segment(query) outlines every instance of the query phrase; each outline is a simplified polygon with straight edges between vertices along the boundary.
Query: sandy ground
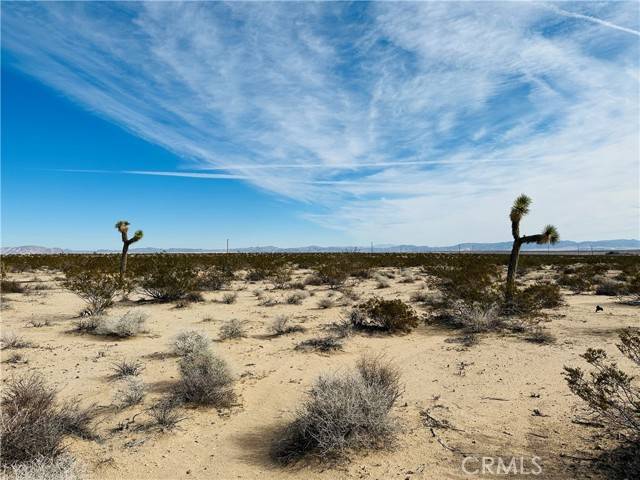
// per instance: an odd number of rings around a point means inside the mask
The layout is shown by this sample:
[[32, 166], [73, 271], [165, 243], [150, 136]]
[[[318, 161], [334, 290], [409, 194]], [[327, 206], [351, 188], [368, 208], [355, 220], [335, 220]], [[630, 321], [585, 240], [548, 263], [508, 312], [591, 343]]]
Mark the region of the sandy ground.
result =
[[[571, 422], [581, 411], [581, 402], [569, 392], [561, 373], [564, 365], [586, 365], [579, 356], [588, 347], [602, 347], [623, 366], [628, 365], [615, 348], [617, 329], [640, 325], [640, 309], [616, 303], [615, 298], [566, 294], [567, 305], [552, 312], [546, 328], [558, 338], [554, 345], [531, 344], [514, 335], [482, 334], [478, 345], [463, 350], [458, 344], [444, 342], [456, 333], [424, 324], [408, 335], [392, 336], [353, 335], [346, 340], [344, 351], [330, 354], [307, 353], [294, 350], [296, 343], [326, 332], [322, 329], [345, 313], [342, 307], [319, 309], [316, 302], [328, 294], [327, 287], [306, 287], [313, 295], [298, 305], [260, 306], [252, 291], [262, 289], [266, 295], [282, 299], [292, 291], [272, 290], [271, 284], [235, 282], [230, 289], [239, 291], [237, 303], [229, 305], [218, 302], [224, 292], [205, 293], [206, 302], [179, 309], [173, 304], [119, 303], [109, 312], [116, 315], [133, 309], [148, 313], [149, 333], [125, 341], [69, 332], [84, 304], [80, 298], [60, 288], [51, 275], [38, 274], [37, 278], [52, 289], [27, 294], [7, 294], [2, 316], [2, 333], [14, 332], [35, 343], [35, 347], [19, 351], [29, 359], [27, 364], [12, 365], [4, 362], [14, 350], [2, 350], [2, 381], [34, 369], [59, 389], [61, 398], [78, 398], [85, 404], [110, 405], [116, 385], [110, 377], [113, 361], [140, 358], [146, 368], [141, 376], [149, 389], [144, 403], [121, 411], [105, 408], [98, 427], [102, 441], [69, 440], [70, 449], [95, 479], [334, 479], [339, 478], [412, 479], [493, 478], [489, 475], [466, 475], [461, 466], [465, 454], [478, 458], [483, 456], [524, 457], [525, 467], [533, 468], [531, 457], [538, 456], [543, 472], [535, 478], [586, 478], [575, 457], [592, 456], [598, 447], [592, 440], [593, 428]], [[317, 375], [351, 367], [360, 355], [381, 352], [398, 365], [406, 388], [395, 412], [403, 428], [394, 449], [353, 455], [346, 464], [331, 468], [306, 465], [286, 468], [274, 465], [267, 454], [274, 430], [289, 419]], [[186, 408], [186, 420], [172, 433], [134, 429], [147, 420], [143, 410], [171, 390], [177, 379], [177, 359], [169, 354], [172, 337], [186, 329], [202, 330], [213, 339], [212, 350], [229, 362], [237, 379], [238, 406], [220, 412], [213, 408]], [[389, 288], [375, 289], [375, 280], [359, 281], [353, 288], [365, 298], [374, 294], [387, 298], [408, 298], [425, 283], [398, 283], [398, 275]], [[278, 314], [288, 314], [308, 331], [274, 338], [268, 335], [268, 326]], [[233, 317], [247, 322], [248, 338], [217, 342], [220, 323]], [[420, 412], [437, 404], [444, 406], [431, 410], [436, 417], [448, 420], [456, 429], [436, 430], [437, 438], [424, 426]], [[140, 412], [131, 428], [116, 433], [111, 430]], [[50, 320], [52, 325], [36, 328], [26, 324], [30, 319]], [[31, 281], [35, 274], [14, 274], [9, 279]], [[467, 462], [468, 472], [480, 466], [478, 459]], [[596, 304], [604, 306], [604, 312], [594, 313]], [[543, 416], [533, 415], [536, 408]]]

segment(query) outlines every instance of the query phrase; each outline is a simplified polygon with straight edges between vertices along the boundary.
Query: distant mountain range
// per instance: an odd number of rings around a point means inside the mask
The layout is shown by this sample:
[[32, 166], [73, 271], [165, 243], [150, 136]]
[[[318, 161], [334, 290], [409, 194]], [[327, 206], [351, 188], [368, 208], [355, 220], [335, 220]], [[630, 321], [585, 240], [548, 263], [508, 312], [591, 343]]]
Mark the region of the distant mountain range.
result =
[[[464, 243], [455, 245], [438, 247], [407, 245], [373, 245], [373, 251], [377, 253], [389, 253], [393, 252], [402, 253], [449, 252], [491, 252], [510, 251], [513, 242], [483, 243]], [[553, 251], [585, 251], [636, 250], [640, 250], [640, 240], [632, 239], [618, 239], [614, 240], [585, 241], [581, 242], [567, 241], [561, 241], [552, 246], [532, 244], [527, 244], [522, 248], [526, 251], [545, 251], [549, 249]], [[322, 253], [339, 252], [371, 252], [371, 246], [328, 247], [312, 246], [289, 248], [270, 246], [232, 249], [228, 251], [235, 253], [258, 253], [281, 252], [285, 253], [308, 252]], [[20, 246], [16, 247], [2, 247], [0, 251], [3, 255], [16, 254], [51, 254], [74, 253], [96, 253], [101, 254], [118, 253], [120, 249], [80, 250], [73, 250], [58, 248], [50, 248], [39, 246]], [[225, 249], [203, 249], [173, 248], [165, 249], [149, 247], [131, 249], [129, 253], [223, 253]]]

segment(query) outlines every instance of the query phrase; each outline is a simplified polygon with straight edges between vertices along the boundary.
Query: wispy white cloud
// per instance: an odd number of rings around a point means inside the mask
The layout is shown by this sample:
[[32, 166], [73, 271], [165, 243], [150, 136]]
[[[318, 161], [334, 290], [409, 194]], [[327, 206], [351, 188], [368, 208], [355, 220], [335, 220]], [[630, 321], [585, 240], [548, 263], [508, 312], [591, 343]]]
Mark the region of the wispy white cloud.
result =
[[557, 222], [565, 238], [638, 236], [639, 43], [633, 28], [640, 20], [636, 3], [581, 4], [578, 13], [553, 4], [461, 2], [345, 4], [341, 3], [170, 3], [158, 2], [101, 4], [78, 3], [3, 4], [3, 42], [19, 67], [59, 90], [81, 105], [184, 158], [183, 171], [136, 170], [123, 173], [239, 180], [317, 206], [306, 217], [328, 227], [345, 230], [353, 240], [408, 241], [436, 244], [464, 240], [498, 240], [508, 236], [503, 213], [514, 195], [526, 190], [537, 202], [530, 220], [534, 229], [547, 222]]

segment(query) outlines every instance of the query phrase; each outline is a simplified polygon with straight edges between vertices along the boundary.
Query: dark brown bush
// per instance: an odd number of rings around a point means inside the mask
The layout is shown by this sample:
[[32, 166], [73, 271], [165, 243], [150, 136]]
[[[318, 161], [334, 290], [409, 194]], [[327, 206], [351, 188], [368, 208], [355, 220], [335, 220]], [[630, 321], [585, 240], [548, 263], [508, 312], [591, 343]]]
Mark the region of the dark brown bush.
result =
[[351, 312], [350, 319], [353, 327], [357, 329], [372, 330], [378, 330], [392, 333], [399, 332], [409, 332], [418, 325], [418, 317], [413, 309], [400, 299], [386, 300], [375, 297], [359, 305]]

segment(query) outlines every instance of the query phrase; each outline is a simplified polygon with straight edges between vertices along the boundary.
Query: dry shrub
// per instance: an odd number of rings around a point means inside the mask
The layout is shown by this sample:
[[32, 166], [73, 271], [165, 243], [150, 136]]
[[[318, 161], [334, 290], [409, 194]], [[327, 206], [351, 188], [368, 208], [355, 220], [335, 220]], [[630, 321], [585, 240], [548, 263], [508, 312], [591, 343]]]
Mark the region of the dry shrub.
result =
[[309, 295], [307, 293], [302, 291], [303, 292], [294, 292], [287, 296], [286, 299], [286, 303], [292, 305], [298, 305], [302, 304], [303, 300]]
[[301, 342], [294, 348], [297, 350], [311, 351], [328, 352], [340, 350], [343, 348], [342, 341], [340, 337], [329, 335], [331, 336], [315, 337]]
[[330, 298], [329, 297], [325, 297], [325, 298], [320, 299], [317, 303], [318, 308], [323, 309], [327, 309], [331, 308], [335, 305], [334, 301]]
[[86, 477], [84, 475], [84, 470], [73, 457], [67, 454], [63, 454], [54, 458], [43, 456], [39, 456], [29, 461], [22, 463], [13, 465], [9, 471], [11, 480], [81, 480]]
[[608, 278], [601, 278], [597, 284], [595, 290], [595, 295], [617, 296], [624, 295], [628, 292], [627, 283]]
[[137, 334], [146, 332], [146, 320], [149, 316], [142, 312], [130, 311], [119, 317], [99, 317], [97, 323], [92, 333], [96, 335], [108, 336], [112, 336], [120, 338], [126, 338], [136, 336]]
[[6, 280], [1, 280], [0, 293], [25, 293], [27, 290], [24, 285], [20, 284], [19, 282]]
[[61, 406], [57, 404], [55, 390], [47, 385], [39, 374], [31, 374], [20, 378], [10, 380], [4, 389], [1, 403], [0, 422], [0, 435], [2, 439], [2, 448], [1, 465], [9, 466], [44, 458], [54, 458], [64, 453], [63, 437], [67, 434], [72, 434], [87, 438], [93, 438], [90, 425], [95, 415], [95, 408], [81, 409], [77, 402], [69, 402]]
[[185, 419], [177, 409], [179, 403], [173, 398], [165, 398], [156, 403], [150, 408], [147, 411], [149, 415], [152, 419], [154, 424], [161, 428], [163, 430], [169, 431], [174, 429], [179, 423]]
[[74, 272], [68, 271], [63, 286], [77, 295], [89, 305], [85, 311], [91, 315], [100, 315], [109, 307], [113, 305], [114, 300], [120, 288], [120, 280], [117, 274], [89, 271]]
[[391, 333], [402, 332], [409, 332], [418, 325], [418, 317], [412, 308], [400, 299], [386, 300], [376, 297], [374, 297], [352, 310], [350, 318], [353, 328], [368, 330], [377, 330]]
[[126, 408], [133, 405], [139, 404], [143, 400], [145, 393], [145, 384], [140, 378], [133, 376], [127, 376], [122, 379], [120, 385], [115, 391], [113, 399], [115, 404], [120, 408]]
[[208, 350], [210, 344], [210, 340], [206, 333], [192, 330], [179, 333], [173, 340], [173, 350], [176, 355], [181, 356], [185, 356], [200, 353]]
[[495, 305], [487, 305], [475, 303], [473, 304], [468, 304], [462, 301], [457, 301], [452, 310], [455, 314], [454, 322], [468, 331], [474, 333], [485, 332], [499, 329], [503, 324], [502, 320], [499, 315], [499, 308]]
[[6, 332], [0, 340], [2, 344], [2, 350], [11, 349], [18, 349], [29, 348], [33, 347], [33, 343], [27, 340], [23, 337], [18, 335], [13, 332]]
[[278, 336], [298, 332], [303, 332], [304, 328], [299, 325], [293, 325], [289, 317], [285, 315], [279, 315], [275, 317], [270, 328], [272, 334]]
[[401, 394], [400, 376], [396, 368], [378, 358], [366, 358], [359, 361], [355, 370], [344, 374], [336, 374], [319, 377], [302, 406], [298, 410], [294, 420], [284, 428], [272, 449], [273, 458], [279, 462], [290, 463], [308, 455], [324, 460], [332, 460], [341, 458], [350, 450], [385, 447], [390, 445], [396, 431], [396, 422], [388, 415]]
[[223, 295], [220, 301], [220, 302], [226, 304], [233, 304], [236, 302], [237, 298], [237, 293], [235, 292], [230, 292], [223, 294]]
[[231, 319], [221, 325], [219, 332], [219, 336], [222, 340], [242, 338], [247, 336], [247, 334], [244, 322], [237, 319]]
[[236, 398], [232, 388], [233, 380], [226, 362], [219, 358], [209, 351], [202, 351], [184, 357], [180, 360], [179, 367], [181, 379], [176, 392], [179, 398], [186, 402], [204, 405], [212, 405], [218, 407], [229, 407]]

